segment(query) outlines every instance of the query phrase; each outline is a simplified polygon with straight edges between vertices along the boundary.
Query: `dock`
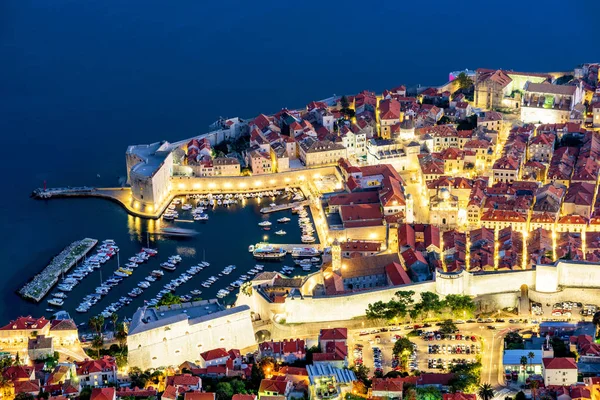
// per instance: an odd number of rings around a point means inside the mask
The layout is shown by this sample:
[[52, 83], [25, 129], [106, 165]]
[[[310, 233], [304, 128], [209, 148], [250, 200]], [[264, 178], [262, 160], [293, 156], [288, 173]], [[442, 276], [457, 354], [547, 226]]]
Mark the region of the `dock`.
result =
[[39, 188], [33, 191], [32, 197], [40, 199], [48, 199], [54, 197], [60, 197], [77, 196], [88, 195], [92, 193], [96, 190], [95, 188], [86, 186], [76, 187], [54, 188], [43, 189]]
[[306, 206], [310, 204], [310, 200], [304, 200], [302, 201], [278, 205], [271, 207], [272, 206], [261, 208], [260, 211], [262, 213], [269, 213], [290, 209], [301, 206], [303, 207]]
[[18, 292], [22, 297], [30, 299], [36, 302], [41, 301], [57, 282], [61, 275], [67, 272], [82, 259], [96, 246], [99, 240], [88, 238], [73, 242], [69, 245], [55, 257], [52, 260], [40, 273], [34, 276], [32, 280], [22, 287]]
[[275, 248], [282, 248], [286, 250], [287, 252], [291, 252], [294, 248], [315, 248], [320, 250], [324, 250], [322, 245], [317, 243], [313, 243], [307, 244], [308, 243], [292, 244], [275, 244], [269, 243], [269, 245]]

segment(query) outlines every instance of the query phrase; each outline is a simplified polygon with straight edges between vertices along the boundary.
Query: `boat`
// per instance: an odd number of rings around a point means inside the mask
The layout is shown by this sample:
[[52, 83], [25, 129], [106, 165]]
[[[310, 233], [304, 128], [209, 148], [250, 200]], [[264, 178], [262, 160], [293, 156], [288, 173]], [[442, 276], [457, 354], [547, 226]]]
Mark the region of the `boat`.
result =
[[197, 296], [203, 293], [201, 292], [203, 291], [196, 289], [189, 292], [192, 293], [190, 294]]
[[286, 250], [280, 247], [265, 246], [254, 250], [253, 255], [255, 258], [262, 259], [278, 259], [283, 258], [287, 254]]
[[151, 273], [151, 275], [156, 277], [160, 277], [164, 276], [164, 272], [160, 270], [153, 270]]
[[175, 265], [168, 263], [163, 263], [159, 266], [164, 269], [168, 271], [175, 271], [176, 267]]
[[158, 232], [164, 236], [183, 237], [189, 237], [197, 235], [198, 233], [197, 231], [190, 229], [179, 228], [173, 227], [169, 227], [167, 228], [163, 228]]
[[67, 295], [65, 293], [61, 292], [56, 292], [58, 293], [54, 293], [51, 295], [57, 298], [63, 299], [67, 298]]
[[313, 257], [318, 256], [320, 255], [320, 251], [318, 249], [309, 247], [305, 247], [301, 248], [293, 248], [291, 253], [292, 257]]
[[301, 241], [304, 243], [314, 243], [316, 240], [316, 238], [312, 236], [304, 235], [301, 237]]
[[181, 209], [184, 210], [190, 210], [192, 209], [192, 205], [190, 204], [186, 204], [182, 205]]
[[55, 306], [62, 306], [64, 304], [64, 300], [62, 299], [53, 298], [48, 300], [48, 303]]
[[150, 275], [146, 277], [145, 276], [145, 280], [149, 282], [155, 282], [157, 278], [151, 275]]
[[287, 217], [283, 217], [278, 219], [277, 218], [277, 222], [282, 223], [286, 223], [290, 221], [291, 221], [291, 219]]
[[249, 253], [250, 252], [254, 252], [255, 248], [255, 247], [254, 245], [250, 245], [248, 248]]
[[319, 263], [321, 261], [320, 258], [316, 257], [313, 257], [309, 260], [313, 263]]
[[303, 271], [310, 271], [311, 269], [311, 267], [309, 266], [302, 266]]
[[273, 224], [269, 221], [263, 221], [257, 224], [260, 226], [263, 227], [268, 227], [272, 225]]
[[280, 230], [275, 232], [276, 235], [280, 235], [281, 236], [286, 234], [287, 232], [283, 230]]

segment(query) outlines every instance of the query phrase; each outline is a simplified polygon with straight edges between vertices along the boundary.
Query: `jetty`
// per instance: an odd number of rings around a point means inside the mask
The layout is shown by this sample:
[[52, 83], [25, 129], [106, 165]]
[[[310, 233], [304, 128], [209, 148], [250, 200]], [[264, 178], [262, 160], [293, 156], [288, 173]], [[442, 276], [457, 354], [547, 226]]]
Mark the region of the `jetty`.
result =
[[321, 251], [323, 250], [324, 246], [321, 244], [317, 243], [313, 243], [307, 244], [308, 243], [292, 244], [272, 244], [270, 243], [269, 245], [275, 248], [282, 248], [286, 250], [286, 252], [290, 253], [294, 248], [315, 248]]
[[74, 242], [67, 246], [63, 251], [53, 258], [46, 268], [38, 274], [34, 276], [32, 280], [22, 287], [18, 292], [22, 297], [30, 299], [36, 302], [41, 301], [57, 282], [61, 275], [65, 273], [85, 257], [88, 252], [98, 243], [97, 239], [86, 238]]
[[96, 189], [92, 187], [83, 186], [81, 187], [76, 187], [54, 188], [43, 189], [41, 188], [35, 189], [32, 193], [32, 197], [40, 199], [48, 199], [54, 197], [84, 196], [93, 193]]
[[283, 204], [261, 208], [260, 211], [262, 213], [268, 213], [280, 211], [302, 206], [302, 207], [306, 206], [310, 204], [310, 200], [302, 200], [304, 201], [295, 202], [291, 203]]

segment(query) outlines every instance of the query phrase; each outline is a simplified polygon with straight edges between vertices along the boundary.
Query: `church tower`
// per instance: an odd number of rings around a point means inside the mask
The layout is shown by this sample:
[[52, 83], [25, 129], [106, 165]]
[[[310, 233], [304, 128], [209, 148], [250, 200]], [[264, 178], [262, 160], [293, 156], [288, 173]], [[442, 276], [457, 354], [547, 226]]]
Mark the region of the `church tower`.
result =
[[342, 264], [341, 259], [341, 247], [339, 242], [337, 238], [333, 241], [331, 248], [332, 262], [332, 269], [334, 273], [337, 272], [341, 271]]

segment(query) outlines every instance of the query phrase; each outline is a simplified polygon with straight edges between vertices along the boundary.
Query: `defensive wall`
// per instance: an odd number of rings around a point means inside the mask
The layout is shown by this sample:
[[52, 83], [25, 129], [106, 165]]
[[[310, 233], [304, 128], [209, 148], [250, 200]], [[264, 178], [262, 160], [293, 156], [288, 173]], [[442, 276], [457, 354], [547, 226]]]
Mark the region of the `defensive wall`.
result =
[[350, 320], [364, 315], [368, 305], [377, 301], [389, 301], [398, 290], [415, 291], [415, 300], [420, 299], [420, 293], [428, 291], [437, 293], [441, 296], [456, 294], [473, 296], [479, 304], [482, 311], [490, 311], [510, 307], [517, 307], [522, 288], [528, 290], [531, 300], [547, 303], [565, 300], [596, 303], [600, 297], [600, 264], [581, 262], [559, 261], [553, 265], [538, 265], [535, 269], [514, 271], [503, 271], [473, 274], [466, 271], [458, 273], [437, 273], [435, 280], [407, 285], [368, 290], [335, 296], [314, 296], [310, 294], [315, 286], [322, 282], [318, 272], [308, 277], [301, 290], [302, 296], [288, 296], [283, 303], [271, 303], [268, 298], [256, 291], [249, 296], [240, 293], [236, 304], [246, 304], [264, 319], [284, 320], [288, 323], [305, 323]]

